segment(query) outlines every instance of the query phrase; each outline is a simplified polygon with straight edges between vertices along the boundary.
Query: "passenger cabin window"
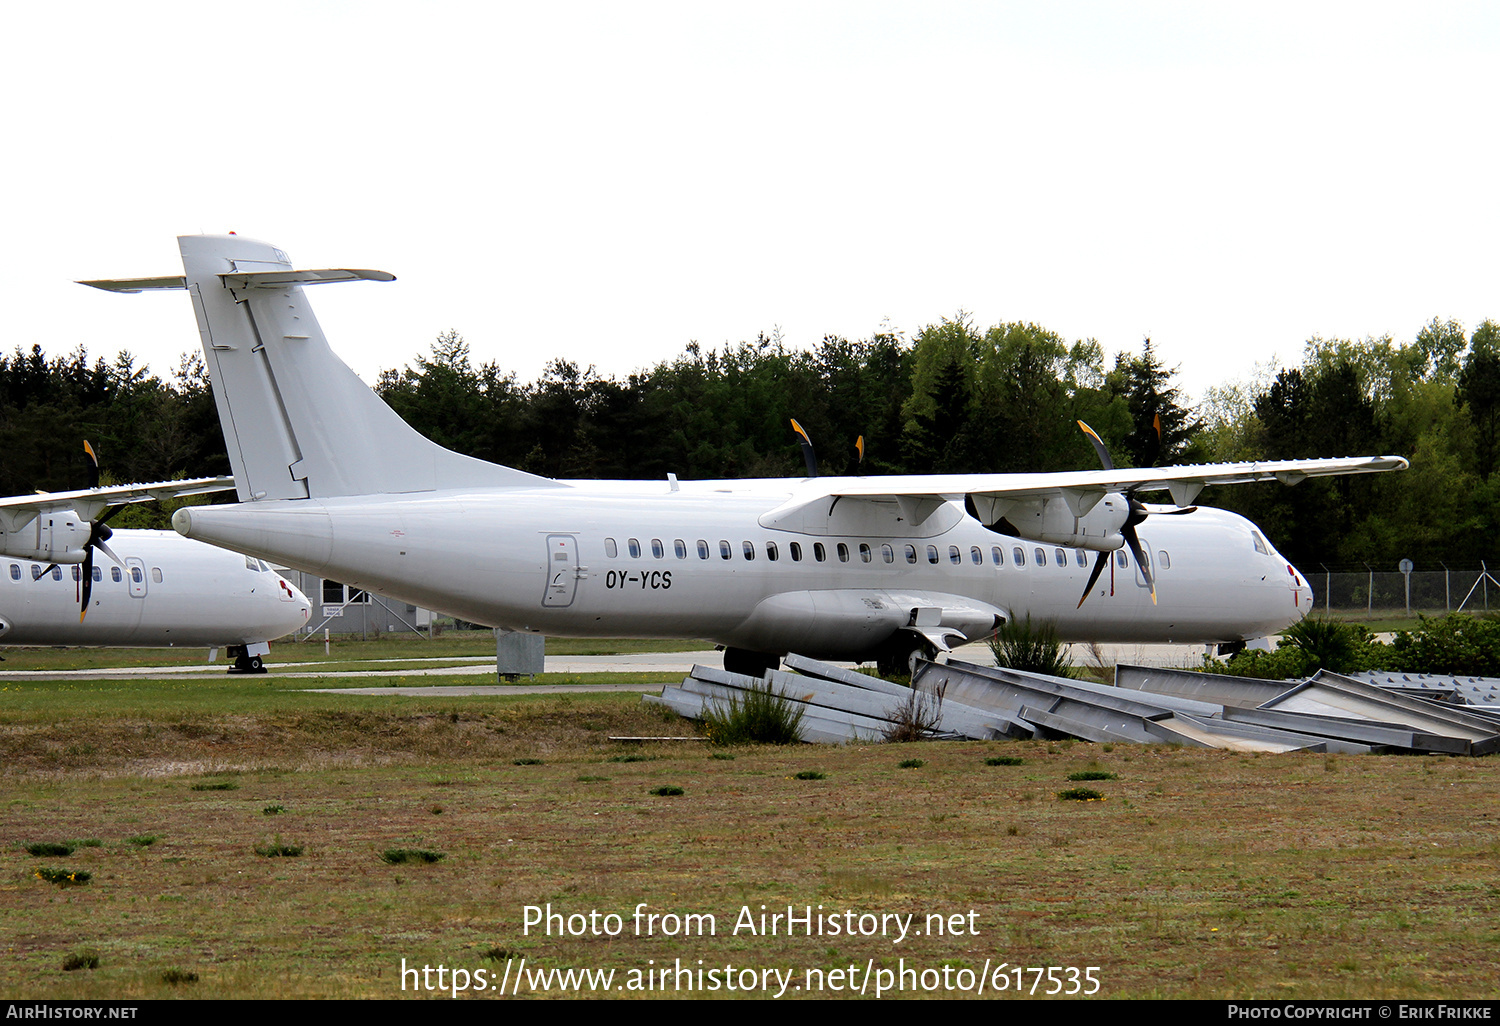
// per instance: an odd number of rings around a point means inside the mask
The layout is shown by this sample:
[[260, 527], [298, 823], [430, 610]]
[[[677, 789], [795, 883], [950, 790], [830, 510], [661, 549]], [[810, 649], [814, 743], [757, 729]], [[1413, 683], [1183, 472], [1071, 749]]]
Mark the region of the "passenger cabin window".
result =
[[1046, 565], [1046, 556], [1045, 552], [1042, 548], [1038, 547], [1034, 549], [1036, 561], [1036, 565], [1040, 567]]
[[634, 538], [630, 538], [627, 542], [628, 551], [631, 558], [640, 558], [642, 551], [640, 542]]
[[706, 540], [700, 539], [696, 543], [698, 557], [702, 560], [707, 560], [710, 556], [710, 547]]
[[732, 560], [732, 548], [730, 544], [727, 540], [721, 540], [719, 544], [721, 558], [724, 560]]
[[1158, 550], [1158, 568], [1162, 570], [1166, 570], [1170, 569], [1170, 560], [1168, 554], [1165, 550]]
[[970, 554], [972, 563], [977, 566], [983, 564], [983, 554], [981, 549], [977, 546], [972, 546]]
[[744, 557], [747, 561], [753, 561], [755, 558], [755, 551], [754, 544], [747, 540], [742, 542], [742, 549]]
[[[34, 581], [39, 579], [41, 575], [41, 567], [36, 564], [31, 564], [31, 576]], [[115, 573], [119, 573], [117, 569]]]
[[937, 564], [939, 561], [939, 555], [937, 547], [933, 545], [926, 545], [926, 557], [929, 564]]
[[77, 565], [72, 565], [71, 570], [72, 578], [75, 583], [81, 581], [81, 567]]
[[1014, 565], [1018, 567], [1024, 567], [1026, 564], [1026, 556], [1023, 548], [1015, 545], [1012, 554]]
[[163, 579], [162, 570], [154, 566], [151, 571], [152, 583], [161, 584]]
[[949, 560], [952, 565], [960, 565], [962, 561], [962, 556], [958, 547], [949, 545]]
[[92, 571], [92, 577], [95, 582], [101, 582], [103, 578], [102, 569], [96, 565]]
[[118, 583], [122, 581], [122, 577], [121, 568], [117, 567], [111, 567], [111, 578], [113, 582]]
[[[57, 581], [62, 581], [62, 573], [60, 567], [53, 567], [52, 572], [52, 578]], [[138, 582], [141, 577], [138, 570], [132, 569], [132, 575]]]
[[837, 548], [838, 561], [846, 563], [850, 561], [850, 554], [849, 549], [846, 543], [838, 543]]
[[991, 553], [992, 563], [996, 566], [1003, 566], [1004, 562], [1003, 549], [999, 546], [992, 546]]
[[[134, 583], [142, 583], [144, 575], [139, 567], [130, 567], [130, 574], [131, 578]], [[55, 572], [54, 577], [58, 576]]]
[[821, 542], [816, 542], [813, 547], [814, 559], [818, 562], [822, 562], [826, 561], [826, 550], [824, 546]]
[[606, 537], [604, 541], [605, 552], [608, 557], [613, 558], [618, 555], [618, 548], [615, 539]]
[[778, 547], [774, 541], [768, 541], [766, 544], [766, 553], [768, 561], [776, 561], [779, 557]]
[[789, 545], [790, 558], [794, 561], [801, 561], [802, 557], [802, 550], [800, 544], [792, 541]]
[[1121, 568], [1127, 568], [1129, 565], [1127, 554], [1124, 548], [1116, 551], [1115, 555], [1117, 566]]
[[1056, 564], [1060, 567], [1066, 567], [1068, 564], [1065, 550], [1059, 548], [1055, 550]]
[[873, 558], [873, 553], [871, 547], [866, 543], [859, 543], [859, 552], [861, 561], [865, 563], [870, 563]]
[[894, 552], [893, 547], [889, 544], [882, 544], [882, 555], [884, 562], [888, 564], [894, 562]]
[[677, 559], [687, 559], [687, 547], [685, 541], [681, 539], [674, 539], [674, 553]]
[[659, 559], [664, 558], [664, 547], [661, 539], [651, 539], [651, 548], [653, 557]]
[[918, 558], [915, 545], [907, 544], [904, 548], [905, 555], [908, 563], [916, 563]]
[[10, 575], [12, 580], [19, 581], [21, 578], [21, 573], [19, 565], [13, 562], [10, 566]]

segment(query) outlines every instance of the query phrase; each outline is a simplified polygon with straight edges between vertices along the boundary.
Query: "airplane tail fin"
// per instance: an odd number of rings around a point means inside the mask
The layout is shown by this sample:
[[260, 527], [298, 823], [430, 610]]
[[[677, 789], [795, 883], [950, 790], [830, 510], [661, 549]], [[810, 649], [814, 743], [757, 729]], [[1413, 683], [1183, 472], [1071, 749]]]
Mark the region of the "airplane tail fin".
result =
[[331, 350], [304, 295], [305, 285], [352, 280], [395, 280], [385, 272], [356, 269], [294, 270], [285, 253], [268, 244], [238, 236], [183, 236], [179, 240], [186, 276], [84, 282], [113, 292], [184, 287], [191, 294], [205, 358], [241, 501], [416, 492], [450, 488], [544, 485], [551, 481], [458, 454], [429, 441], [404, 422]]

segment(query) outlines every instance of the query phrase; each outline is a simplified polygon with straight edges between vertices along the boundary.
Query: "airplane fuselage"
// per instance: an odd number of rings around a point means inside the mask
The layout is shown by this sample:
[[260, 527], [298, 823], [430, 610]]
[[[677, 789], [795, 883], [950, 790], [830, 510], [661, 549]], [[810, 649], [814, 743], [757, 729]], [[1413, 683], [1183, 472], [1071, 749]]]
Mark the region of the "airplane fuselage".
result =
[[170, 531], [116, 530], [111, 544], [126, 566], [102, 558], [94, 565], [95, 579], [86, 616], [80, 619], [81, 566], [61, 565], [36, 577], [46, 567], [37, 561], [0, 556], [0, 645], [167, 646], [222, 647], [256, 645], [289, 633], [306, 624], [311, 608], [302, 594], [259, 561], [185, 540]]
[[952, 501], [914, 526], [894, 503], [853, 505], [862, 522], [832, 518], [819, 528], [796, 531], [764, 526], [804, 487], [821, 492], [838, 486], [828, 478], [814, 481], [563, 482], [547, 487], [314, 500], [286, 500], [183, 509], [174, 523], [184, 534], [479, 623], [556, 635], [703, 638], [737, 649], [864, 659], [912, 620], [913, 609], [930, 608], [971, 639], [993, 631], [996, 615], [1054, 620], [1064, 640], [1230, 642], [1276, 633], [1311, 608], [1312, 592], [1249, 521], [1225, 511], [1202, 507], [1191, 515], [1150, 517], [1139, 533], [1156, 569], [1157, 601], [1127, 551], [1117, 551], [1084, 606], [1075, 609], [1095, 553], [990, 532]]

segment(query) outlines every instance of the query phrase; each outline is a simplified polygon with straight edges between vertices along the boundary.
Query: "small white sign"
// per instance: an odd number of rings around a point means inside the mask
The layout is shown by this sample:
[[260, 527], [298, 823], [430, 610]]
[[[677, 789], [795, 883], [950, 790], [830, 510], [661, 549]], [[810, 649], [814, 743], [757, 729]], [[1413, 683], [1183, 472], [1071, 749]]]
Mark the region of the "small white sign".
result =
[[335, 606], [331, 605], [325, 605], [322, 609], [322, 615], [325, 617], [342, 617], [344, 614], [344, 607], [340, 605]]

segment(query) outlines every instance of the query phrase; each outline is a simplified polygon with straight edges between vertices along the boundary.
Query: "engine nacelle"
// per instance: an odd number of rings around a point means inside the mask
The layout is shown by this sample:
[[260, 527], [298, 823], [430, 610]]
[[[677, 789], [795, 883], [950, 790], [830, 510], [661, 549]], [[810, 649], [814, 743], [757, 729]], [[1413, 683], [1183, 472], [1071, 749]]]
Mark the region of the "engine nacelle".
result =
[[70, 511], [57, 514], [46, 513], [36, 516], [29, 522], [18, 526], [13, 530], [7, 529], [10, 525], [0, 524], [0, 556], [58, 564], [82, 564], [86, 557], [92, 527]]
[[1115, 551], [1125, 544], [1122, 530], [1130, 514], [1128, 498], [1120, 493], [1110, 493], [1089, 503], [1093, 496], [1065, 496], [1034, 499], [1011, 499], [977, 495], [969, 496], [965, 506], [986, 528], [999, 534], [1068, 547], [1096, 551]]

